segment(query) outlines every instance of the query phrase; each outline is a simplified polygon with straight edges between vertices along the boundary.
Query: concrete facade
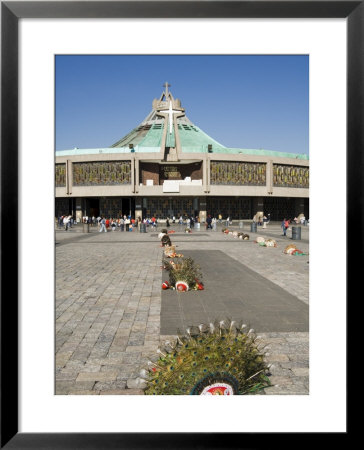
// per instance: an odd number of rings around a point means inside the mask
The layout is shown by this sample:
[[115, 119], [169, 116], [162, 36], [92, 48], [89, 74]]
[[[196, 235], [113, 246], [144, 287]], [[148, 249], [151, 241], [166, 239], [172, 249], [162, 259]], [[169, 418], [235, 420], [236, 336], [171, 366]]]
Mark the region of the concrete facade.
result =
[[[105, 154], [92, 155], [56, 157], [56, 164], [66, 163], [66, 187], [55, 187], [56, 198], [72, 198], [79, 199], [83, 198], [116, 197], [132, 198], [142, 204], [143, 198], [154, 197], [166, 198], [173, 197], [192, 197], [196, 198], [219, 197], [250, 197], [255, 198], [256, 212], [263, 210], [261, 205], [258, 210], [258, 205], [263, 203], [262, 199], [266, 197], [295, 198], [297, 207], [295, 213], [297, 215], [304, 211], [304, 199], [309, 199], [309, 189], [303, 188], [275, 187], [272, 182], [273, 174], [273, 167], [275, 163], [309, 168], [309, 162], [300, 160], [298, 165], [296, 160], [289, 158], [269, 158], [265, 156], [231, 155], [212, 154], [206, 159], [203, 154], [199, 159], [196, 154], [183, 154], [178, 162], [173, 162], [174, 166], [190, 165], [194, 163], [201, 163], [202, 185], [179, 185], [179, 192], [163, 192], [163, 186], [153, 174], [142, 173], [140, 169], [141, 163], [145, 163], [150, 167], [154, 166], [156, 171], [161, 165], [166, 166], [165, 162], [158, 159], [152, 154], [131, 154], [127, 155]], [[73, 162], [102, 161], [118, 161], [120, 160], [131, 161], [132, 172], [131, 183], [127, 185], [107, 186], [74, 186], [72, 180], [72, 166]], [[209, 163], [212, 161], [264, 162], [267, 166], [266, 186], [210, 185]], [[142, 214], [142, 210], [130, 212], [137, 217]], [[153, 179], [153, 185], [146, 185], [146, 179]], [[201, 210], [201, 215], [205, 215], [206, 211]]]
[[[183, 198], [199, 199], [203, 206], [209, 198], [249, 198], [252, 206], [252, 218], [257, 211], [263, 211], [265, 202], [270, 205], [275, 205], [266, 199], [272, 198], [290, 201], [294, 199], [294, 206], [289, 209], [296, 215], [304, 212], [307, 217], [309, 196], [308, 179], [309, 160], [305, 155], [259, 150], [228, 149], [208, 136], [187, 118], [179, 100], [174, 99], [166, 83], [166, 88], [159, 99], [153, 100], [153, 110], [139, 126], [111, 147], [102, 149], [60, 151], [56, 152], [56, 166], [63, 169], [56, 172], [55, 198], [64, 201], [71, 198], [71, 214], [75, 213], [73, 205], [77, 204], [77, 213], [80, 217], [80, 205], [84, 199], [118, 198], [130, 201], [130, 215], [138, 216], [143, 215], [143, 199], [154, 198], [164, 199]], [[87, 173], [95, 172], [94, 166], [118, 165], [118, 172], [111, 173], [107, 181], [102, 182], [103, 178], [80, 183], [74, 173], [81, 164]], [[290, 177], [282, 175], [277, 183], [277, 166], [290, 170]], [[198, 213], [201, 219], [214, 212], [198, 207]], [[216, 168], [220, 164], [224, 173], [216, 184]], [[119, 168], [124, 164], [127, 175], [121, 181]], [[306, 173], [304, 181], [297, 176], [303, 169]], [[87, 206], [84, 206], [83, 214], [88, 216]], [[234, 174], [229, 173], [229, 166], [235, 170]], [[241, 175], [243, 169], [246, 176]], [[290, 178], [288, 183], [283, 180]]]

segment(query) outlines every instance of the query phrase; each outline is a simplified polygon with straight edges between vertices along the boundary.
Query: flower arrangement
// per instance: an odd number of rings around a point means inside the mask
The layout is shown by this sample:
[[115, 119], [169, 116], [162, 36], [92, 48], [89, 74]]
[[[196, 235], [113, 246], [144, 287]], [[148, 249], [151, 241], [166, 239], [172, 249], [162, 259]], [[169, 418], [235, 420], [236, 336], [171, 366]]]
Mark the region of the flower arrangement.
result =
[[288, 245], [284, 250], [283, 253], [287, 254], [291, 254], [297, 249], [295, 245], [293, 244]]
[[164, 255], [167, 257], [174, 257], [171, 255], [175, 255], [177, 253], [175, 252], [176, 246], [171, 244], [172, 245], [165, 245], [164, 248]]
[[[180, 253], [179, 253], [174, 252], [169, 254], [165, 253], [165, 255], [166, 257], [171, 258], [182, 258], [184, 255]], [[173, 245], [172, 247], [174, 247]]]
[[229, 320], [191, 327], [186, 329], [186, 334], [178, 336], [176, 340], [172, 342], [166, 341], [162, 348], [158, 350], [159, 358], [156, 362], [149, 361], [147, 370], [143, 368], [140, 374], [144, 382], [144, 395], [242, 395], [253, 394], [271, 385], [269, 378], [271, 366], [265, 364], [265, 344], [255, 334], [254, 330], [245, 331], [248, 327]]
[[277, 244], [275, 240], [273, 239], [269, 239], [265, 240], [265, 246], [268, 247], [277, 247]]
[[199, 284], [202, 278], [202, 274], [200, 268], [194, 261], [192, 258], [186, 258], [181, 261], [182, 262], [176, 263], [173, 261], [163, 261], [164, 267], [169, 273], [169, 282], [170, 286], [175, 287], [179, 291], [186, 291], [195, 288], [196, 284]]
[[299, 255], [306, 256], [309, 254], [304, 252], [298, 249], [297, 248], [294, 244], [291, 244], [287, 246], [283, 252], [283, 253], [296, 256]]
[[264, 237], [258, 236], [254, 242], [257, 243], [261, 246], [266, 247], [277, 247], [277, 242], [273, 239], [265, 239]]

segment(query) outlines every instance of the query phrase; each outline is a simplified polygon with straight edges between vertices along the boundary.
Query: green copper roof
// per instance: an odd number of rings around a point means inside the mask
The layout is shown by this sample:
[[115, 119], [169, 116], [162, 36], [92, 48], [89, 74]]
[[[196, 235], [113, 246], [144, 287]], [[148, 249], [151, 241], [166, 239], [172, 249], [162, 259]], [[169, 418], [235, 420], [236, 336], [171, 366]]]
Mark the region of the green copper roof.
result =
[[205, 133], [198, 127], [193, 125], [188, 125], [182, 124], [178, 126], [182, 149], [183, 152], [188, 152], [188, 148], [200, 149], [201, 152], [207, 151], [208, 145], [212, 145], [216, 149], [221, 149], [225, 147], [209, 136]]
[[[227, 148], [215, 148], [213, 145], [212, 154], [240, 154], [260, 156], [265, 156], [280, 157], [304, 160], [309, 160], [309, 156], [305, 154], [288, 153], [262, 149], [249, 149]], [[99, 154], [109, 154], [132, 153], [128, 146], [121, 148], [113, 148], [91, 149], [76, 149], [56, 151], [56, 157], [65, 156]], [[183, 153], [207, 153], [208, 149], [207, 146], [191, 146], [183, 148]], [[136, 153], [160, 153], [160, 148], [158, 147], [135, 146], [134, 149]]]
[[150, 128], [148, 132], [140, 142], [135, 144], [139, 147], [137, 148], [146, 147], [153, 147], [158, 148], [159, 152], [162, 141], [163, 129], [163, 124], [155, 124]]
[[147, 124], [143, 125], [140, 125], [134, 129], [128, 134], [111, 146], [111, 148], [117, 148], [126, 147], [130, 145], [128, 144], [138, 145], [145, 138], [152, 126], [151, 124]]
[[217, 149], [216, 152], [213, 147], [213, 153], [234, 154], [241, 154], [261, 156], [269, 156], [276, 157], [289, 158], [307, 160], [309, 159], [308, 155], [304, 154], [288, 153], [262, 149], [249, 149], [229, 148]]
[[175, 133], [174, 128], [172, 128], [172, 132], [170, 134], [168, 130], [167, 129], [166, 138], [166, 142], [165, 146], [174, 148], [176, 146]]
[[[137, 153], [160, 153], [164, 150], [160, 147], [171, 148], [179, 147], [179, 151], [183, 153], [198, 153], [203, 154], [208, 152], [208, 146], [212, 145], [212, 154], [230, 154], [235, 155], [240, 154], [262, 156], [282, 157], [305, 160], [309, 159], [308, 155], [292, 153], [287, 153], [262, 149], [250, 149], [228, 148], [216, 141], [195, 125], [187, 118], [179, 100], [173, 98], [172, 94], [168, 91], [168, 84], [166, 83], [166, 89], [160, 98], [153, 101], [153, 108], [151, 112], [140, 125], [132, 130], [126, 135], [108, 148], [86, 149], [79, 149], [56, 151], [56, 156], [98, 154], [129, 153], [133, 151]], [[164, 127], [167, 127], [164, 144]], [[175, 119], [177, 124], [176, 129], [173, 124]], [[180, 137], [178, 141], [176, 134]], [[133, 149], [128, 147], [132, 145]]]

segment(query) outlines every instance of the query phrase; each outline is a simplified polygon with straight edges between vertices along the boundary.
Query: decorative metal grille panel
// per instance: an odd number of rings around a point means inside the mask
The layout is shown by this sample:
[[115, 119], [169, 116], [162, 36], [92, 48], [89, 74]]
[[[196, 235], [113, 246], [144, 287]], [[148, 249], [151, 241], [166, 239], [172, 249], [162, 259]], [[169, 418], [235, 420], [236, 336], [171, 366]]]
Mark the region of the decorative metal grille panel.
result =
[[291, 198], [292, 199], [283, 198], [275, 197], [277, 198], [271, 197], [265, 197], [264, 200], [264, 215], [270, 214], [270, 219], [276, 221], [282, 221], [284, 218], [289, 219], [293, 219], [295, 216], [295, 200]]
[[251, 219], [252, 215], [251, 208], [251, 197], [221, 197], [213, 198], [207, 197], [207, 214], [217, 218], [220, 213], [225, 220], [228, 216], [231, 219]]
[[62, 163], [63, 164], [56, 164], [55, 167], [55, 186], [58, 187], [65, 187], [66, 185], [66, 164]]
[[71, 213], [70, 204], [70, 199], [68, 198], [56, 198], [55, 201], [55, 213], [56, 217], [62, 216], [63, 215], [67, 215]]
[[78, 186], [116, 185], [120, 185], [131, 184], [131, 161], [111, 161], [109, 162], [91, 162], [73, 163], [73, 185]]
[[304, 188], [309, 188], [309, 168], [300, 166], [288, 165], [283, 165], [273, 164], [273, 185], [276, 187]]
[[123, 215], [122, 206], [122, 198], [101, 198], [100, 201], [100, 214], [101, 214], [107, 218], [118, 218], [122, 216]]
[[235, 162], [215, 161], [211, 161], [210, 178], [210, 185], [238, 185], [261, 186], [266, 185], [266, 163]]
[[146, 198], [146, 204], [145, 213], [146, 217], [152, 217], [153, 215], [161, 219], [164, 219], [168, 217], [173, 217], [173, 215], [177, 218], [179, 218], [181, 214], [182, 216], [194, 214], [193, 203], [193, 198], [181, 198], [175, 197], [172, 199]]

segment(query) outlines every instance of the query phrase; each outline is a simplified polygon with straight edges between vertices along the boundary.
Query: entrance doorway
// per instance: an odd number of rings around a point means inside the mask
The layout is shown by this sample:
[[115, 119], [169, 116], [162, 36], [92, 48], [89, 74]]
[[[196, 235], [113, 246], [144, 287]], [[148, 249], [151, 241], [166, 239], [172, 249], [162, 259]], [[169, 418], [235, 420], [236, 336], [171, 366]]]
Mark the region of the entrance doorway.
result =
[[100, 209], [99, 200], [98, 198], [91, 198], [87, 199], [86, 207], [87, 215], [90, 217], [98, 217], [100, 213]]
[[133, 209], [132, 211], [131, 199], [129, 198], [123, 198], [121, 199], [122, 215], [130, 216], [128, 215], [132, 214]]

